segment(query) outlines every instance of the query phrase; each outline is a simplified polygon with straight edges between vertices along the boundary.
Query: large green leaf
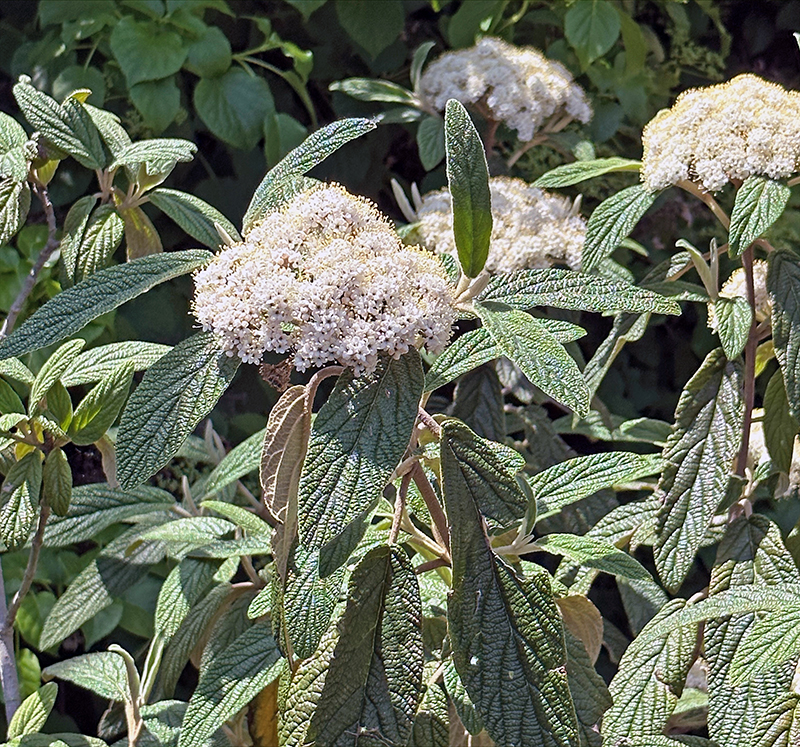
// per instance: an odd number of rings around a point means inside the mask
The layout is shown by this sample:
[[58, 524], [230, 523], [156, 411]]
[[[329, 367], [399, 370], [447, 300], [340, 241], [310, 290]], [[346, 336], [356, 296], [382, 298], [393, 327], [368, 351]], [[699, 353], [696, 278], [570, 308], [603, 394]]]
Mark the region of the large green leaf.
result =
[[20, 229], [24, 223], [29, 211], [31, 199], [30, 187], [23, 181], [16, 181], [9, 177], [0, 180], [0, 244], [6, 244]]
[[765, 442], [769, 454], [775, 467], [787, 474], [790, 473], [795, 437], [800, 431], [800, 425], [791, 412], [784, 385], [782, 372], [779, 368], [772, 375], [767, 385], [763, 400], [764, 410], [763, 429]]
[[780, 666], [791, 660], [796, 661], [800, 653], [800, 610], [790, 610], [784, 613], [768, 615], [764, 618], [756, 619], [749, 627], [744, 637], [736, 648], [734, 655], [729, 667], [729, 681], [734, 687], [755, 680], [760, 676], [778, 670]]
[[268, 172], [254, 194], [243, 220], [243, 232], [247, 232], [273, 207], [276, 194], [281, 191], [282, 183], [294, 177], [301, 177], [346, 143], [376, 128], [377, 124], [371, 120], [354, 118], [336, 121], [313, 133], [299, 146], [293, 150]]
[[440, 445], [443, 463], [447, 463], [449, 469], [458, 470], [463, 484], [469, 491], [470, 496], [485, 517], [490, 520], [490, 528], [508, 528], [523, 517], [528, 505], [528, 498], [517, 479], [516, 475], [525, 465], [525, 460], [515, 451], [509, 447], [480, 437], [464, 424], [456, 420], [448, 420], [443, 424]]
[[379, 744], [405, 745], [410, 734], [421, 693], [421, 681], [424, 663], [419, 587], [408, 556], [402, 548], [386, 545], [371, 550], [360, 562], [351, 576], [347, 606], [339, 624], [339, 636], [328, 673], [311, 719], [307, 737], [318, 747], [331, 747], [353, 742], [353, 734], [367, 733]]
[[614, 6], [605, 0], [583, 0], [570, 7], [564, 18], [564, 32], [567, 39], [577, 52], [585, 67], [606, 53], [614, 44], [619, 36], [621, 27], [620, 16]]
[[339, 22], [353, 41], [365, 49], [371, 58], [375, 58], [399, 37], [403, 30], [405, 17], [402, 2], [398, 0], [384, 0], [377, 4], [371, 0], [336, 0], [336, 9]]
[[579, 564], [605, 572], [613, 575], [635, 580], [651, 580], [651, 576], [643, 566], [630, 555], [608, 542], [593, 537], [568, 534], [549, 534], [534, 541], [537, 547], [550, 553], [562, 555]]
[[179, 71], [187, 57], [188, 47], [181, 36], [170, 26], [153, 20], [137, 21], [133, 15], [123, 15], [121, 19], [114, 23], [110, 39], [111, 52], [125, 75], [129, 88], [140, 82], [163, 79]]
[[800, 261], [795, 254], [788, 251], [778, 250], [770, 254], [767, 281], [767, 285], [772, 303], [772, 328], [775, 353], [782, 371], [790, 410], [793, 416], [800, 422]]
[[578, 457], [556, 464], [527, 479], [537, 505], [537, 515], [539, 519], [558, 513], [561, 509], [586, 497], [600, 490], [618, 485], [660, 472], [663, 462], [660, 455], [645, 455], [626, 452], [610, 452]]
[[442, 475], [445, 501], [450, 528], [453, 569], [453, 590], [448, 599], [448, 625], [455, 664], [461, 679], [490, 736], [501, 747], [543, 747], [547, 745], [573, 747], [578, 746], [578, 725], [565, 670], [567, 658], [561, 618], [552, 596], [549, 577], [543, 569], [525, 580], [493, 553], [483, 527], [481, 514], [457, 461], [444, 450], [442, 456]]
[[786, 185], [764, 176], [755, 175], [747, 178], [737, 191], [729, 229], [729, 252], [732, 257], [739, 257], [753, 241], [763, 235], [782, 214], [791, 194], [791, 189]]
[[549, 189], [570, 186], [595, 177], [614, 172], [638, 172], [641, 166], [641, 162], [618, 157], [611, 157], [580, 161], [564, 164], [544, 174], [535, 181], [532, 186]]
[[[767, 711], [771, 701], [790, 687], [794, 663], [780, 657], [780, 649], [770, 649], [779, 656], [771, 667], [767, 665], [748, 683], [733, 683], [729, 677], [732, 662], [744, 640], [749, 640], [758, 632], [755, 628], [757, 618], [753, 613], [711, 620], [706, 623], [704, 649], [709, 668], [708, 676], [709, 709], [708, 720], [709, 736], [721, 745], [733, 747], [750, 747], [755, 741], [754, 730], [757, 722]], [[748, 518], [742, 515], [729, 524], [719, 545], [716, 562], [712, 570], [709, 591], [710, 598], [739, 586], [753, 584], [764, 585], [766, 589], [784, 583], [797, 582], [800, 578], [794, 562], [784, 546], [779, 528], [762, 516], [754, 514]], [[782, 620], [794, 616], [790, 607], [781, 616]]]
[[298, 523], [301, 543], [309, 549], [322, 549], [330, 545], [377, 502], [409, 443], [423, 388], [423, 375], [420, 357], [412, 350], [398, 360], [383, 356], [374, 373], [355, 378], [349, 369], [340, 376], [332, 393], [317, 415], [313, 424], [307, 454], [299, 484]]
[[[609, 687], [614, 704], [603, 715], [602, 731], [605, 744], [626, 744], [630, 740], [660, 736], [679, 699], [689, 670], [694, 660], [697, 641], [697, 625], [678, 628], [667, 636], [647, 640], [638, 638], [628, 647], [619, 664], [618, 670]], [[676, 599], [669, 602], [643, 630], [644, 634], [685, 606], [685, 600]]]
[[8, 726], [7, 739], [13, 739], [20, 736], [37, 732], [43, 727], [53, 707], [58, 691], [58, 686], [54, 683], [47, 683], [25, 699], [14, 714]]
[[182, 342], [147, 370], [139, 385], [129, 399], [121, 417], [117, 441], [117, 477], [123, 489], [133, 487], [149, 477], [166, 464], [178, 450], [200, 421], [211, 411], [237, 371], [240, 360], [221, 353], [211, 333], [199, 333]]
[[61, 642], [97, 613], [111, 604], [115, 598], [123, 595], [132, 585], [146, 574], [151, 566], [164, 557], [164, 545], [158, 542], [144, 542], [129, 551], [131, 544], [142, 531], [137, 527], [124, 533], [105, 547], [73, 581], [58, 600], [48, 616], [40, 637], [40, 647], [45, 650]]
[[13, 88], [14, 95], [25, 117], [35, 129], [57, 148], [71, 155], [83, 166], [89, 169], [100, 169], [105, 165], [106, 157], [97, 127], [81, 103], [74, 98], [68, 98], [62, 105], [30, 85], [30, 80], [23, 77]]
[[654, 202], [656, 194], [647, 191], [643, 185], [638, 184], [621, 191], [603, 201], [593, 212], [588, 223], [585, 243], [582, 256], [582, 271], [588, 272], [598, 267], [604, 259], [610, 256], [620, 243], [628, 236], [639, 220]]
[[752, 324], [752, 311], [747, 299], [738, 296], [733, 298], [719, 297], [713, 304], [714, 317], [719, 338], [728, 360], [733, 360], [744, 350]]
[[114, 207], [107, 204], [99, 206], [90, 217], [76, 252], [73, 274], [68, 279], [73, 284], [85, 279], [108, 265], [114, 253], [121, 243], [124, 233], [124, 222]]
[[742, 376], [740, 366], [727, 361], [721, 348], [710, 353], [683, 391], [676, 409], [674, 427], [662, 454], [666, 462], [656, 493], [661, 503], [654, 553], [656, 565], [663, 583], [671, 590], [679, 587], [689, 570], [718, 506], [725, 496], [730, 473], [740, 445], [743, 425]]
[[177, 747], [206, 747], [207, 741], [220, 726], [246, 705], [265, 687], [279, 676], [285, 663], [269, 630], [269, 622], [255, 624], [246, 630], [215, 655], [201, 671], [200, 679], [190, 700], [182, 725]]
[[761, 716], [754, 730], [753, 735], [752, 747], [793, 747], [800, 742], [800, 694], [793, 692], [784, 692], [775, 698]]
[[18, 356], [56, 343], [78, 332], [92, 320], [114, 309], [158, 284], [193, 271], [207, 262], [213, 256], [205, 250], [190, 250], [145, 257], [120, 265], [100, 270], [71, 288], [64, 290], [34, 313], [8, 337], [0, 342], [0, 359]]
[[454, 99], [447, 101], [444, 124], [447, 160], [446, 165], [449, 190], [452, 199], [453, 231], [460, 265], [465, 275], [474, 279], [481, 271], [487, 260], [492, 229], [491, 197], [489, 187], [487, 162], [483, 144], [468, 113], [462, 104]]
[[575, 361], [549, 331], [529, 314], [519, 310], [495, 311], [482, 306], [476, 306], [476, 311], [498, 346], [507, 357], [515, 363], [530, 381], [544, 392], [580, 415], [588, 414], [590, 407], [589, 391]]
[[116, 369], [121, 363], [132, 362], [135, 372], [146, 369], [171, 350], [171, 346], [139, 341], [125, 341], [105, 345], [82, 352], [67, 368], [61, 376], [61, 382], [68, 387], [99, 382]]
[[588, 275], [564, 269], [548, 268], [517, 271], [507, 275], [495, 276], [479, 297], [480, 302], [491, 301], [499, 302], [514, 308], [525, 310], [537, 306], [545, 306], [605, 313], [625, 312], [638, 313], [651, 312], [678, 315], [681, 309], [675, 301], [652, 291], [634, 286], [622, 280]]
[[260, 464], [262, 446], [265, 434], [265, 429], [261, 429], [231, 450], [219, 463], [210, 474], [204, 486], [205, 495], [211, 495], [220, 491], [235, 482], [249, 473], [258, 469]]
[[215, 250], [223, 243], [214, 225], [219, 224], [233, 240], [237, 241], [241, 238], [233, 224], [215, 208], [202, 200], [192, 195], [176, 190], [164, 188], [158, 188], [148, 194], [150, 201], [157, 207], [165, 213], [189, 235], [211, 249]]
[[41, 452], [35, 451], [25, 455], [11, 466], [4, 479], [0, 491], [4, 497], [3, 505], [0, 509], [0, 538], [9, 551], [22, 547], [27, 541], [39, 514], [39, 499], [43, 472], [42, 467]]
[[186, 558], [170, 571], [159, 592], [155, 613], [155, 633], [169, 639], [176, 633], [193, 606], [201, 597], [211, 583], [219, 568], [219, 562], [193, 558]]
[[436, 359], [426, 375], [425, 382], [425, 391], [430, 392], [454, 380], [460, 376], [502, 355], [498, 347], [486, 328], [482, 327], [471, 331], [459, 337], [451, 344]]
[[175, 505], [175, 499], [171, 494], [157, 488], [148, 486], [140, 486], [127, 491], [112, 488], [104, 483], [74, 486], [67, 516], [63, 517], [57, 516], [51, 517], [45, 529], [45, 546], [55, 548], [89, 540], [112, 524], [123, 522], [152, 513], [167, 512]]
[[428, 171], [432, 170], [444, 159], [446, 151], [444, 121], [439, 115], [422, 118], [417, 129], [416, 139], [420, 160], [424, 168]]
[[44, 679], [62, 679], [89, 690], [108, 700], [120, 702], [129, 697], [129, 692], [124, 659], [117, 653], [108, 651], [88, 654], [71, 658], [48, 666], [43, 672]]
[[87, 445], [98, 441], [106, 432], [116, 419], [128, 395], [134, 372], [134, 364], [131, 360], [119, 364], [117, 368], [108, 374], [94, 387], [86, 395], [75, 410], [69, 428], [68, 434], [73, 442], [78, 445]]

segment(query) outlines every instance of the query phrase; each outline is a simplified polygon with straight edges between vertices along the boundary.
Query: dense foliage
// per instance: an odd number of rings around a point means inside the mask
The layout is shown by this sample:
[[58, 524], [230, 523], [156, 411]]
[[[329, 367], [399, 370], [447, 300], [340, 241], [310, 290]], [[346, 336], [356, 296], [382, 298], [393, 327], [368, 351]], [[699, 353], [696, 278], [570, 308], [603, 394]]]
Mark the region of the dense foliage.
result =
[[800, 93], [794, 93], [800, 4], [653, 0], [328, 0], [43, 0], [2, 5], [0, 67], [9, 86], [0, 92], [0, 523], [0, 666], [8, 745], [282, 745], [570, 747], [785, 746], [800, 744], [800, 270], [795, 184], [800, 182]]

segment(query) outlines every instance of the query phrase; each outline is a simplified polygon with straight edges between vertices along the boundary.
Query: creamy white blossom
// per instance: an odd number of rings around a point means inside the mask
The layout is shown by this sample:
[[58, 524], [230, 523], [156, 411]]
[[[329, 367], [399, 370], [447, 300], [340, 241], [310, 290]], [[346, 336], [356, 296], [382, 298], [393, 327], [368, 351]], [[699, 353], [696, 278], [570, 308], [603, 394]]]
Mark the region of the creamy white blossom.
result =
[[539, 51], [530, 47], [516, 47], [498, 38], [484, 37], [474, 47], [445, 53], [429, 65], [420, 79], [420, 94], [425, 102], [442, 112], [448, 99], [455, 99], [464, 104], [484, 104], [495, 120], [502, 121], [510, 128], [516, 130], [521, 141], [530, 141], [538, 129], [553, 115], [561, 114], [585, 123], [591, 119], [592, 111], [584, 92], [574, 81], [571, 74], [561, 63], [547, 58]]
[[720, 189], [732, 179], [743, 180], [752, 175], [763, 175], [774, 179], [785, 178], [798, 171], [800, 164], [800, 94], [750, 74], [743, 74], [725, 83], [684, 91], [670, 109], [661, 110], [643, 131], [644, 152], [641, 177], [648, 190], [655, 191], [688, 179], [713, 192]]
[[249, 363], [259, 363], [264, 352], [293, 353], [293, 363], [298, 370], [335, 363], [354, 369], [357, 374], [373, 371], [382, 353], [398, 358], [412, 347], [426, 347], [432, 354], [440, 351], [448, 341], [455, 318], [452, 290], [440, 261], [427, 250], [403, 245], [390, 222], [367, 200], [350, 194], [339, 185], [324, 185], [300, 194], [280, 210], [270, 213], [238, 243], [224, 250], [195, 275], [194, 313], [204, 329], [213, 331], [225, 351]]
[[[563, 263], [574, 270], [579, 270], [587, 223], [578, 213], [576, 204], [569, 199], [531, 186], [519, 178], [493, 177], [490, 182], [493, 222], [490, 250], [485, 269], [492, 273], [507, 273], [522, 269], [543, 268]], [[424, 245], [437, 252], [457, 255], [454, 236], [450, 193], [446, 188], [425, 195], [417, 212], [419, 223], [419, 234]]]

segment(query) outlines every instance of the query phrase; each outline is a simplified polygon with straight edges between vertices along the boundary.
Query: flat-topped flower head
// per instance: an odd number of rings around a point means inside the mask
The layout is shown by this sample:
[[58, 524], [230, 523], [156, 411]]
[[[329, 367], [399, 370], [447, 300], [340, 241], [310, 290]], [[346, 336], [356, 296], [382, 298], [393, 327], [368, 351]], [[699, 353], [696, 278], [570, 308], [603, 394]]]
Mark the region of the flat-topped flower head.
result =
[[[563, 263], [573, 270], [579, 270], [587, 223], [579, 214], [574, 203], [567, 198], [549, 193], [531, 186], [519, 178], [494, 177], [489, 180], [492, 206], [493, 224], [489, 254], [485, 269], [494, 274], [511, 272], [523, 269], [544, 268]], [[446, 189], [425, 194], [418, 210], [419, 232], [423, 244], [428, 248], [441, 253], [456, 255], [450, 192]]]
[[443, 112], [448, 99], [455, 99], [466, 105], [483, 103], [494, 119], [503, 122], [510, 128], [516, 130], [521, 141], [530, 141], [546, 121], [555, 115], [563, 115], [586, 123], [592, 118], [592, 111], [584, 92], [564, 66], [531, 47], [516, 47], [498, 38], [485, 37], [471, 48], [446, 53], [429, 65], [420, 79], [420, 95], [434, 108]]
[[688, 180], [711, 192], [721, 189], [732, 179], [743, 180], [753, 175], [761, 175], [776, 179], [785, 178], [800, 170], [800, 94], [750, 74], [743, 74], [725, 83], [686, 91], [679, 96], [672, 108], [660, 111], [644, 129], [643, 140], [644, 151], [641, 177], [648, 190], [655, 191]]
[[425, 347], [431, 354], [441, 351], [449, 339], [454, 319], [453, 292], [441, 263], [431, 252], [402, 244], [391, 223], [368, 200], [352, 195], [338, 185], [323, 185], [300, 194], [282, 208], [271, 213], [238, 243], [224, 250], [195, 275], [194, 313], [204, 329], [213, 331], [225, 351], [249, 363], [258, 363], [265, 352], [292, 353], [294, 366], [299, 370], [335, 363], [354, 369], [357, 374], [374, 371], [381, 353], [398, 358], [412, 347]]

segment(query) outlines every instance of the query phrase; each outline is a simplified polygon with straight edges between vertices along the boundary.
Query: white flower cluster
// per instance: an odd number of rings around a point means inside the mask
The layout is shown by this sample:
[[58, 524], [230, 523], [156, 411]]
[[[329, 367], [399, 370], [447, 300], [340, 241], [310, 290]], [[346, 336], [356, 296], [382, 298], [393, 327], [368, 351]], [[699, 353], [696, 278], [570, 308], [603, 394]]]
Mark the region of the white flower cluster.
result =
[[672, 108], [660, 111], [645, 128], [643, 134], [644, 155], [641, 177], [648, 190], [655, 191], [688, 179], [713, 192], [720, 189], [732, 179], [743, 180], [752, 175], [764, 175], [774, 179], [788, 177], [800, 168], [800, 94], [750, 74], [743, 74], [725, 83], [686, 91], [679, 96]]
[[521, 141], [530, 141], [546, 120], [555, 114], [561, 113], [585, 123], [592, 118], [592, 110], [584, 92], [574, 81], [568, 70], [561, 63], [549, 59], [536, 49], [529, 47], [517, 47], [496, 38], [484, 37], [474, 47], [446, 53], [428, 66], [420, 80], [420, 93], [423, 99], [437, 110], [443, 111], [448, 99], [455, 99], [464, 104], [484, 103], [495, 119], [516, 130]]
[[439, 352], [449, 340], [454, 319], [453, 292], [440, 261], [429, 251], [403, 245], [390, 222], [367, 200], [350, 194], [339, 185], [325, 185], [302, 193], [281, 209], [271, 213], [245, 236], [243, 242], [227, 248], [195, 275], [194, 313], [204, 329], [214, 331], [228, 356], [238, 355], [244, 362], [258, 363], [265, 351], [294, 352], [293, 364], [299, 371], [334, 362], [361, 373], [373, 371], [381, 353], [398, 358], [412, 347], [424, 346], [432, 353]]
[[[587, 223], [578, 213], [577, 205], [567, 198], [549, 193], [531, 186], [519, 178], [493, 177], [490, 182], [493, 222], [490, 248], [486, 268], [491, 273], [506, 273], [518, 270], [549, 267], [555, 264], [565, 264], [574, 270], [579, 270]], [[425, 195], [417, 212], [421, 240], [426, 247], [438, 252], [457, 255], [455, 243], [450, 193], [446, 188]]]

